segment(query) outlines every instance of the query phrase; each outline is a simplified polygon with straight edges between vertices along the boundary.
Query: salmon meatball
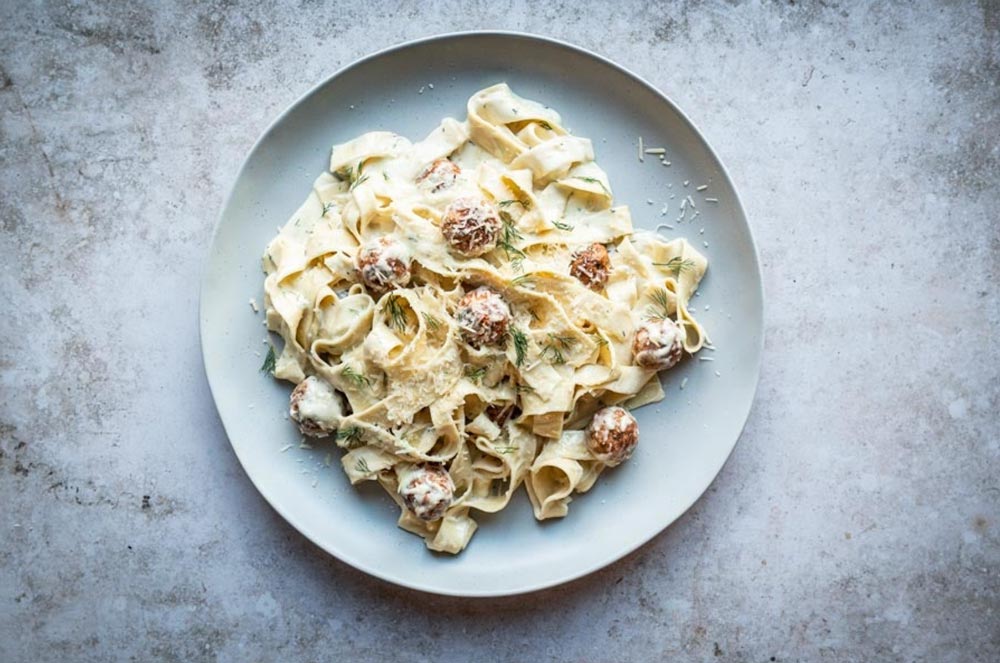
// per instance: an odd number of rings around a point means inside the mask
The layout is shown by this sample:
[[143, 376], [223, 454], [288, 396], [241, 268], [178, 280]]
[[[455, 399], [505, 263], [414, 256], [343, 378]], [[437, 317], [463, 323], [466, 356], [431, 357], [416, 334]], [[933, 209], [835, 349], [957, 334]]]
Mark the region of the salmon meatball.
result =
[[572, 257], [570, 265], [570, 274], [591, 290], [598, 291], [602, 290], [607, 282], [611, 266], [610, 258], [606, 248], [603, 244], [595, 242], [575, 252]]
[[671, 368], [679, 362], [682, 356], [684, 339], [685, 335], [681, 325], [668, 318], [645, 321], [636, 331], [633, 342], [633, 355], [636, 363], [642, 367], [657, 370], [663, 370]]
[[631, 456], [637, 446], [639, 434], [637, 420], [623, 407], [611, 406], [599, 410], [594, 416], [586, 432], [587, 447], [598, 460], [611, 467], [619, 465]]
[[434, 161], [425, 168], [418, 176], [416, 180], [417, 184], [432, 193], [436, 193], [442, 190], [450, 187], [454, 184], [461, 172], [461, 168], [457, 164], [446, 158], [439, 158]]
[[340, 396], [329, 383], [315, 376], [309, 376], [299, 383], [291, 393], [289, 413], [303, 435], [314, 437], [324, 437], [334, 432], [337, 428], [343, 412]]
[[511, 313], [508, 304], [498, 293], [487, 287], [481, 287], [465, 294], [459, 302], [455, 317], [463, 337], [469, 344], [477, 348], [485, 346], [499, 346], [505, 341], [509, 328]]
[[446, 208], [441, 225], [441, 231], [453, 251], [463, 257], [474, 257], [482, 255], [494, 249], [497, 245], [503, 226], [497, 210], [493, 204], [483, 199], [459, 198], [454, 201]]
[[392, 236], [383, 236], [367, 244], [359, 250], [356, 259], [356, 265], [362, 281], [368, 289], [377, 294], [393, 289], [407, 286], [411, 277], [411, 258], [408, 249]]
[[440, 520], [454, 499], [455, 485], [447, 470], [441, 465], [433, 463], [424, 463], [406, 472], [400, 477], [398, 492], [407, 508], [420, 519], [426, 521]]

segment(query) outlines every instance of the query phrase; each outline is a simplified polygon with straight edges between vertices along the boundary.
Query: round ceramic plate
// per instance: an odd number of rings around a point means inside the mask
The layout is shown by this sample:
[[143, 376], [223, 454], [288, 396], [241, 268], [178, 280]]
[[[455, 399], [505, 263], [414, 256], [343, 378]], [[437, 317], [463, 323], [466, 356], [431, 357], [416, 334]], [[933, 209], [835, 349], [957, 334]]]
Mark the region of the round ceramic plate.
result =
[[[737, 194], [722, 165], [691, 122], [664, 95], [622, 67], [571, 45], [533, 36], [504, 33], [464, 33], [427, 39], [392, 48], [344, 68], [298, 100], [270, 126], [248, 155], [224, 207], [211, 250], [201, 295], [201, 337], [206, 371], [218, 410], [235, 452], [256, 488], [289, 523], [325, 550], [358, 569], [400, 585], [449, 595], [496, 596], [535, 590], [577, 578], [621, 558], [669, 526], [706, 490], [732, 451], [748, 415], [758, 379], [762, 345], [762, 288], [754, 242]], [[389, 130], [419, 141], [446, 116], [465, 119], [467, 99], [477, 90], [505, 80], [517, 94], [556, 108], [572, 133], [592, 139], [598, 163], [608, 172], [617, 204], [629, 204], [636, 227], [652, 229], [664, 222], [675, 227], [664, 234], [687, 237], [710, 261], [709, 271], [692, 305], [717, 348], [710, 363], [689, 358], [662, 376], [667, 399], [636, 411], [642, 443], [630, 462], [603, 474], [590, 492], [573, 498], [567, 518], [537, 523], [523, 489], [500, 514], [473, 514], [480, 525], [468, 548], [456, 557], [431, 553], [421, 539], [396, 527], [397, 508], [374, 482], [353, 488], [339, 467], [339, 452], [330, 441], [301, 449], [299, 434], [284, 416], [291, 386], [259, 372], [268, 334], [247, 300], [263, 301], [260, 257], [266, 244], [306, 197], [316, 176], [326, 168], [331, 146], [372, 130]], [[647, 147], [666, 147], [669, 167], [651, 155], [638, 159], [638, 136]], [[676, 220], [687, 195], [696, 207], [686, 204], [686, 220]]]

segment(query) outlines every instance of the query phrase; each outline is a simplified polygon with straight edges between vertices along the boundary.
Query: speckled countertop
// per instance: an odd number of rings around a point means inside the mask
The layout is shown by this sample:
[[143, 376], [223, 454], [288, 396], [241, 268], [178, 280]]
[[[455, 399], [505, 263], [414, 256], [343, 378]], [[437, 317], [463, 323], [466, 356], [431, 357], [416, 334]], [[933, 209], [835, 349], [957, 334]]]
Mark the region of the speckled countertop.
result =
[[[484, 660], [984, 661], [1000, 659], [1000, 295], [1000, 6], [994, 1], [946, 3], [595, 3], [468, 2], [458, 3], [243, 3], [45, 2], [0, 4], [0, 290], [4, 310], [0, 330], [0, 661], [77, 660]], [[590, 577], [530, 597], [477, 601], [432, 597], [371, 580], [331, 558], [296, 533], [255, 493], [227, 443], [202, 374], [197, 325], [198, 287], [215, 219], [241, 160], [269, 120], [316, 82], [357, 57], [404, 40], [453, 30], [490, 27], [534, 31], [567, 39], [616, 59], [666, 91], [702, 128], [739, 185], [761, 252], [767, 297], [765, 362], [755, 407], [735, 453], [705, 497], [669, 530], [628, 558]]]

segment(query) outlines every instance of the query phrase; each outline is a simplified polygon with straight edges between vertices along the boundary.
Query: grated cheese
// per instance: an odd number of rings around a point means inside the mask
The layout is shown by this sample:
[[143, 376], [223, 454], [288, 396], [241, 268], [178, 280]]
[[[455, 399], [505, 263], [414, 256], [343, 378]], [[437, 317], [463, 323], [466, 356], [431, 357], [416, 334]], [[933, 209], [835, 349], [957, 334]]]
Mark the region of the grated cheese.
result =
[[702, 191], [706, 189], [707, 189], [707, 185], [701, 185], [696, 188], [697, 191]]
[[680, 389], [683, 390], [685, 387], [688, 381], [688, 378], [686, 377], [681, 381], [680, 385]]
[[707, 197], [703, 200], [705, 200], [705, 202], [717, 203], [719, 199], [715, 198], [711, 198]]
[[638, 136], [638, 157], [640, 162], [644, 162], [644, 147], [643, 140], [642, 136]]
[[658, 155], [662, 155], [666, 153], [666, 150], [663, 148], [648, 148], [644, 150], [644, 154]]

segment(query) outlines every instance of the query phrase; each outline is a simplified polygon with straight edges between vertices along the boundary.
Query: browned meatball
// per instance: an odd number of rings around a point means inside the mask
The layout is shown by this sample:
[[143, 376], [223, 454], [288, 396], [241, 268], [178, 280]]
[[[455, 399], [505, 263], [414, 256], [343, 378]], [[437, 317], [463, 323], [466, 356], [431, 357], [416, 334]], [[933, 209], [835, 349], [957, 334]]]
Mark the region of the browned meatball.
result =
[[337, 429], [343, 412], [340, 397], [330, 384], [315, 376], [309, 376], [299, 383], [291, 393], [290, 402], [290, 417], [297, 423], [301, 434], [312, 437], [325, 437]]
[[611, 467], [616, 466], [628, 459], [634, 451], [638, 443], [639, 434], [637, 421], [628, 411], [621, 407], [611, 406], [599, 410], [594, 416], [586, 432], [588, 449], [598, 460]]
[[610, 257], [604, 245], [596, 242], [575, 252], [572, 257], [570, 265], [570, 274], [576, 278], [585, 286], [595, 291], [602, 291], [607, 281], [611, 267]]
[[383, 236], [363, 246], [356, 256], [356, 264], [362, 280], [367, 288], [376, 293], [381, 293], [391, 289], [403, 287], [409, 283], [411, 275], [410, 267], [411, 259], [409, 252], [405, 246], [390, 236]]
[[432, 521], [440, 519], [451, 504], [454, 497], [455, 485], [447, 470], [439, 464], [427, 463], [415, 467], [401, 476], [398, 491], [408, 509], [421, 520]]
[[636, 364], [654, 370], [663, 370], [671, 368], [681, 360], [683, 349], [684, 331], [679, 324], [668, 318], [645, 321], [636, 331], [633, 342], [633, 353]]
[[497, 346], [503, 343], [508, 332], [511, 314], [508, 304], [498, 293], [487, 287], [481, 287], [465, 294], [459, 302], [455, 317], [462, 334], [467, 342], [477, 348], [489, 345]]
[[436, 193], [453, 185], [457, 178], [461, 172], [461, 168], [457, 164], [446, 158], [439, 158], [434, 161], [425, 168], [416, 179], [417, 183], [432, 193]]
[[497, 210], [493, 204], [483, 199], [459, 198], [454, 201], [446, 208], [440, 229], [453, 251], [465, 257], [473, 257], [482, 255], [495, 248], [500, 237], [503, 226]]

